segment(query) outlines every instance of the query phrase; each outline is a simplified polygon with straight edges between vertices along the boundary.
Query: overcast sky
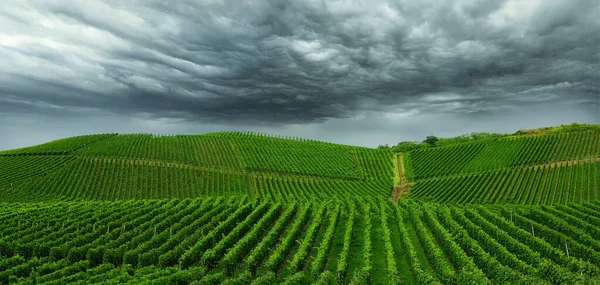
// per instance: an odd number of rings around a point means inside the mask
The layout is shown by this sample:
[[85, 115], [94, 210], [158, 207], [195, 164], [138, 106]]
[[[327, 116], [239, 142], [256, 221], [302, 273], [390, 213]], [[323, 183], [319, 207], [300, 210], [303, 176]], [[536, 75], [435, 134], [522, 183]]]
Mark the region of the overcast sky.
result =
[[291, 1], [69, 1], [65, 0], [47, 1], [4, 0], [0, 6], [0, 149], [15, 148], [73, 135], [110, 132], [195, 133], [231, 130], [249, 130], [368, 146], [411, 140], [422, 140], [426, 135], [453, 136], [475, 131], [513, 132], [519, 129], [572, 123], [600, 123], [600, 1], [557, 1], [414, 1]]

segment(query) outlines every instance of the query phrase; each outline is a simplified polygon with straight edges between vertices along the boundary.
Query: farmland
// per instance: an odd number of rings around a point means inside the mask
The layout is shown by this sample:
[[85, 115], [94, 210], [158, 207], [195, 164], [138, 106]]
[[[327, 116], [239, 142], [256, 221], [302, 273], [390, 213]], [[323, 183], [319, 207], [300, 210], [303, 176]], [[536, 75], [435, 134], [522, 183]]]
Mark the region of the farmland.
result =
[[[396, 154], [386, 149], [375, 149], [246, 132], [227, 132], [196, 135], [103, 134], [67, 138], [36, 146], [0, 152], [0, 283], [16, 284], [302, 284], [600, 284], [600, 132], [593, 130], [516, 136], [423, 149]], [[403, 190], [392, 199], [394, 186]]]

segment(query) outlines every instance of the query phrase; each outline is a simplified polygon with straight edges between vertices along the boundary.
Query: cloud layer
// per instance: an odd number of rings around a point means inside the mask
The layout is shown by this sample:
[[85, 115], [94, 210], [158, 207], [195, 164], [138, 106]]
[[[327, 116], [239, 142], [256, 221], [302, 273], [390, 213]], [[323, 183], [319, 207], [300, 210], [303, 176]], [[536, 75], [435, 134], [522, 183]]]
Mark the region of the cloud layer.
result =
[[455, 115], [535, 109], [539, 104], [586, 106], [587, 118], [593, 118], [600, 105], [599, 64], [600, 60], [599, 3], [591, 0], [557, 1], [399, 1], [392, 4], [387, 1], [197, 1], [32, 1], [11, 0], [3, 2], [0, 16], [0, 115], [9, 116], [45, 115], [54, 118], [82, 117], [97, 114], [153, 119], [170, 119], [204, 123], [265, 125], [297, 125], [322, 123], [330, 120], [358, 118], [376, 112], [389, 119], [445, 114]]

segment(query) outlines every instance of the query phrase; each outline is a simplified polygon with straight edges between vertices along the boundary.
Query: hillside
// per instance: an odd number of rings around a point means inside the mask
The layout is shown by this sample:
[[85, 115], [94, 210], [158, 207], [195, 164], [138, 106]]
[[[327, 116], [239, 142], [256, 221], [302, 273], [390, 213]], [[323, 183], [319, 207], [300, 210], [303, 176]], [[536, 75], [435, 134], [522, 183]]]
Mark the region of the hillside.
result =
[[256, 197], [267, 197], [284, 201], [343, 198], [349, 193], [371, 198], [386, 197], [392, 184], [393, 171], [391, 153], [380, 150], [296, 139], [288, 139], [241, 133], [214, 133], [203, 135], [155, 136], [146, 134], [124, 135], [111, 134], [76, 137], [50, 142], [42, 145], [15, 150], [0, 152], [0, 201], [90, 200], [185, 198], [227, 195], [250, 195]]
[[262, 134], [231, 132], [172, 136], [104, 134], [67, 138], [36, 146], [0, 152], [0, 283], [20, 284], [390, 284], [600, 284], [600, 132], [594, 129], [570, 130], [535, 133], [531, 135], [502, 137], [394, 154], [390, 150], [365, 148], [296, 138], [276, 137]]
[[564, 132], [516, 137], [503, 138], [436, 148], [411, 151], [402, 155], [405, 165], [407, 182], [406, 187], [411, 189], [408, 196], [416, 198], [425, 198], [443, 202], [466, 203], [505, 203], [528, 204], [563, 204], [571, 202], [581, 203], [586, 200], [594, 200], [599, 198], [600, 158], [600, 130], [586, 130], [575, 132]]

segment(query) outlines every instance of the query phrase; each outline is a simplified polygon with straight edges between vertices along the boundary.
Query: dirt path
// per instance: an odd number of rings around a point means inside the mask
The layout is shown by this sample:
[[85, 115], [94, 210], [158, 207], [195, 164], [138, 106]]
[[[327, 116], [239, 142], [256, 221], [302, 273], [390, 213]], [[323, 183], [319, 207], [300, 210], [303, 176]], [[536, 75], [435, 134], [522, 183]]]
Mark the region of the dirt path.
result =
[[281, 178], [308, 178], [318, 180], [323, 180], [341, 182], [362, 182], [362, 178], [338, 178], [305, 174], [298, 174], [272, 170], [266, 170], [248, 169], [242, 168], [242, 170], [234, 169], [221, 166], [205, 166], [176, 162], [158, 161], [154, 160], [125, 158], [117, 157], [108, 157], [100, 156], [98, 157], [84, 157], [84, 159], [106, 163], [118, 163], [132, 165], [152, 166], [169, 167], [191, 169], [205, 171], [214, 171], [224, 173], [240, 175], [266, 175], [275, 176]]
[[[559, 167], [563, 167], [569, 165], [575, 165], [583, 163], [587, 163], [596, 161], [600, 161], [600, 156], [595, 158], [587, 158], [582, 160], [578, 160], [558, 161], [547, 163], [540, 163], [532, 165], [520, 165], [509, 167], [503, 168], [499, 170], [498, 169], [479, 172], [474, 172], [458, 174], [457, 173], [448, 175], [432, 177], [424, 178], [417, 181], [421, 181], [420, 182], [432, 180], [445, 179], [450, 177], [471, 175], [480, 173], [491, 172], [499, 171], [505, 169], [510, 169], [515, 170], [520, 169], [522, 170], [530, 168], [537, 169], [542, 168]], [[414, 183], [416, 182], [408, 183], [409, 185]], [[406, 194], [406, 190], [402, 192]]]
[[549, 168], [559, 166], [576, 165], [578, 164], [591, 162], [596, 161], [600, 161], [600, 157], [596, 157], [598, 158], [588, 158], [581, 160], [560, 161], [556, 162], [547, 163], [534, 165], [534, 169], [545, 168]]
[[406, 178], [404, 174], [404, 167], [402, 158], [402, 154], [400, 152], [397, 157], [398, 169], [398, 173], [401, 180], [401, 183], [405, 183], [406, 182]]
[[409, 191], [411, 184], [406, 182], [406, 177], [404, 171], [404, 167], [402, 157], [402, 153], [397, 153], [396, 156], [395, 167], [399, 178], [399, 182], [395, 185], [393, 187], [392, 196], [392, 200], [396, 202], [398, 198], [404, 194]]
[[106, 163], [118, 163], [132, 165], [151, 166], [170, 167], [187, 169], [202, 170], [224, 172], [241, 175], [245, 173], [244, 172], [234, 169], [223, 167], [211, 167], [195, 165], [188, 164], [184, 163], [172, 162], [161, 161], [123, 158], [113, 157], [91, 157], [89, 158], [85, 158], [94, 161], [98, 161]]

